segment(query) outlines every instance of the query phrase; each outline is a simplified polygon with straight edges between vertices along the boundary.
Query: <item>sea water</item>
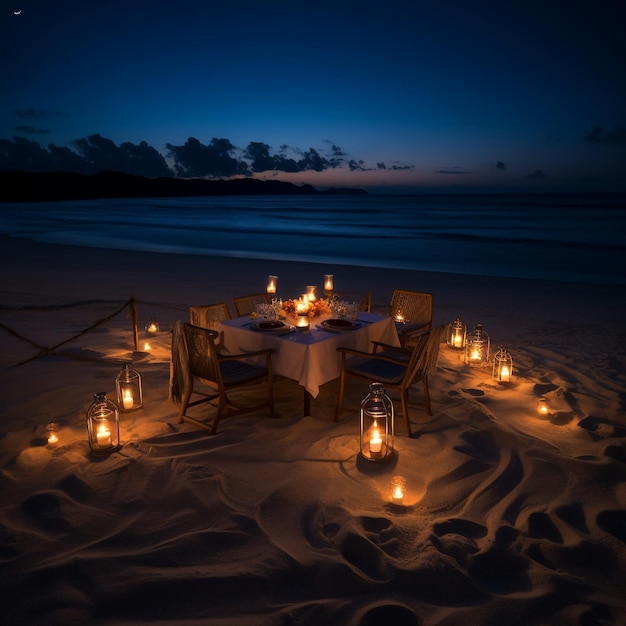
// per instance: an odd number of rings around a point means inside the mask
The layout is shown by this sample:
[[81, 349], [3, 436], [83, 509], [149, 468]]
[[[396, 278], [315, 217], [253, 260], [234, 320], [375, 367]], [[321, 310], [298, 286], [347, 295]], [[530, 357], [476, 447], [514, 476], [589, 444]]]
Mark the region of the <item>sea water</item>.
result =
[[238, 196], [177, 198], [109, 199], [65, 202], [0, 204], [0, 233], [52, 243], [168, 253], [313, 262], [374, 267], [622, 285], [626, 284], [625, 262], [626, 224], [626, 194], [560, 195], [549, 194], [333, 195], [322, 194], [311, 196]]

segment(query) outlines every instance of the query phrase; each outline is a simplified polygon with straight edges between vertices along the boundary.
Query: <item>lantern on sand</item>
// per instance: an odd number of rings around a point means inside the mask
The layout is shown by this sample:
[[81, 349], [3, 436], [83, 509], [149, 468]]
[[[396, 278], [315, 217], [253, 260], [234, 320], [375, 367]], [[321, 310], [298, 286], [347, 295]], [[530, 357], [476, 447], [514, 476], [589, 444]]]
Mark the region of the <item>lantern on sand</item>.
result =
[[109, 454], [119, 448], [119, 412], [117, 406], [107, 398], [106, 392], [99, 392], [95, 394], [94, 399], [87, 412], [87, 421], [89, 445], [93, 453], [97, 455]]
[[363, 458], [372, 461], [381, 461], [386, 460], [393, 454], [394, 424], [394, 409], [392, 401], [387, 395], [382, 383], [371, 383], [369, 387], [369, 393], [361, 403], [360, 418], [360, 453]]
[[476, 324], [474, 330], [467, 335], [465, 347], [465, 363], [472, 365], [482, 365], [488, 362], [490, 350], [490, 342], [489, 335], [483, 329], [482, 324]]
[[455, 320], [448, 325], [447, 330], [446, 342], [448, 346], [454, 349], [463, 349], [465, 346], [467, 333], [465, 323], [464, 325], [458, 316]]
[[146, 324], [145, 329], [146, 333], [150, 336], [154, 336], [155, 335], [159, 332], [160, 328], [158, 321], [154, 319], [152, 319]]
[[125, 363], [116, 378], [117, 403], [122, 410], [128, 411], [141, 408], [143, 404], [142, 382], [140, 374], [135, 370], [131, 368], [132, 363]]
[[504, 348], [500, 347], [493, 357], [493, 379], [499, 382], [506, 383], [511, 382], [512, 372], [512, 357]]

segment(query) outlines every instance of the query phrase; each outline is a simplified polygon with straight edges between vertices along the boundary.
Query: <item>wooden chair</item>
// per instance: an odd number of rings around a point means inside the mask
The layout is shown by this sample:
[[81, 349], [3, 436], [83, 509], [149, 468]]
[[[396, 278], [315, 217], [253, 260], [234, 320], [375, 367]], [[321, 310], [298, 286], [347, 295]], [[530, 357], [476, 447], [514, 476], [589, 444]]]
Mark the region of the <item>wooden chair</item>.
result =
[[237, 318], [248, 315], [256, 311], [256, 304], [269, 304], [270, 302], [266, 293], [257, 293], [249, 295], [236, 297], [233, 298], [233, 303]]
[[364, 292], [357, 292], [335, 291], [332, 295], [338, 300], [342, 300], [350, 302], [356, 302], [358, 305], [358, 311], [365, 312], [371, 312], [371, 291]]
[[[173, 329], [172, 342], [172, 368], [170, 384], [170, 398], [180, 406], [179, 423], [186, 421], [208, 430], [211, 435], [215, 434], [221, 418], [258, 410], [268, 407], [270, 416], [274, 418], [273, 375], [271, 356], [273, 349], [267, 349], [243, 354], [223, 355], [218, 353], [215, 342], [218, 335], [216, 331], [177, 321]], [[246, 386], [258, 385], [263, 382], [267, 384], [267, 399], [252, 405], [239, 405], [232, 401], [228, 394], [232, 390]], [[186, 414], [190, 407], [217, 399], [217, 410], [211, 423]], [[194, 385], [198, 380], [213, 390], [208, 393], [194, 389]], [[264, 357], [264, 365], [254, 365], [248, 361], [253, 357]], [[203, 397], [190, 401], [193, 392]]]
[[190, 312], [190, 323], [193, 325], [215, 330], [222, 320], [231, 319], [231, 315], [226, 303], [219, 303], [215, 304], [202, 306], [191, 306], [189, 310]]
[[396, 289], [393, 293], [389, 307], [388, 314], [395, 322], [400, 342], [403, 347], [414, 347], [410, 340], [411, 336], [414, 336], [416, 330], [428, 329], [432, 327], [433, 301], [433, 294], [408, 290]]
[[369, 382], [380, 382], [388, 389], [396, 389], [400, 392], [402, 410], [408, 435], [412, 435], [408, 407], [408, 391], [415, 384], [422, 381], [424, 397], [423, 407], [428, 415], [432, 415], [428, 383], [428, 376], [435, 371], [440, 344], [445, 332], [445, 325], [432, 329], [426, 329], [414, 335], [415, 346], [410, 350], [377, 342], [373, 342], [373, 349], [370, 353], [342, 347], [337, 348], [341, 355], [341, 370], [339, 390], [335, 416], [336, 422], [342, 409], [346, 377], [350, 376]]

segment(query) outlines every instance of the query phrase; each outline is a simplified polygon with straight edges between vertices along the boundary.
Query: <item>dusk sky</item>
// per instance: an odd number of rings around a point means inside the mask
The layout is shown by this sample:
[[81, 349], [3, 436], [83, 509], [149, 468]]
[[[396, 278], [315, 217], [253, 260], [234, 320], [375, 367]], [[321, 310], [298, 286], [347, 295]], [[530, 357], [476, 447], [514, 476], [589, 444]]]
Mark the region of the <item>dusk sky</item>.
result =
[[[491, 1], [352, 0], [282, 1], [102, 1], [4, 0], [0, 23], [1, 79], [0, 106], [0, 169], [45, 169], [52, 165], [115, 169], [121, 163], [135, 162], [133, 173], [155, 173], [164, 162], [176, 175], [197, 176], [251, 175], [319, 186], [348, 186], [404, 190], [549, 191], [626, 191], [626, 4], [613, 0], [563, 2], [559, 0]], [[154, 169], [140, 170], [148, 162]]]

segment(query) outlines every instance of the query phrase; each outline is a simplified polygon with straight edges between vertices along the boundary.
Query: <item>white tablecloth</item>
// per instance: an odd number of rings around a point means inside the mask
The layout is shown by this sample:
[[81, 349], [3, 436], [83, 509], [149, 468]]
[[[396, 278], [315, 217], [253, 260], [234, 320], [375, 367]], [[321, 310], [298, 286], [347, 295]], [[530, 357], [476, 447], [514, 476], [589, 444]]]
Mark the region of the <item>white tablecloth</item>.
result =
[[297, 330], [289, 334], [279, 335], [270, 331], [264, 332], [250, 329], [251, 321], [249, 317], [242, 317], [221, 322], [218, 329], [224, 335], [221, 339], [225, 353], [239, 353], [267, 348], [274, 348], [275, 352], [272, 356], [273, 369], [275, 373], [297, 381], [314, 399], [318, 395], [320, 385], [340, 377], [341, 356], [337, 351], [337, 347], [347, 347], [365, 351], [371, 351], [371, 341], [380, 341], [396, 346], [400, 345], [394, 323], [391, 318], [372, 313], [359, 312], [358, 320], [362, 322], [361, 327], [353, 330], [331, 332], [321, 329], [320, 324], [325, 318], [312, 318], [310, 331]]

